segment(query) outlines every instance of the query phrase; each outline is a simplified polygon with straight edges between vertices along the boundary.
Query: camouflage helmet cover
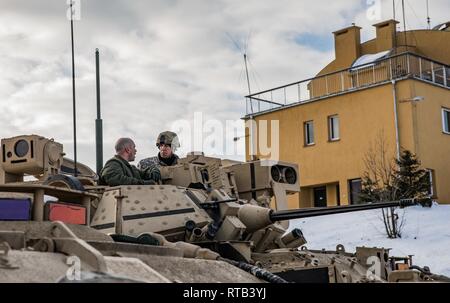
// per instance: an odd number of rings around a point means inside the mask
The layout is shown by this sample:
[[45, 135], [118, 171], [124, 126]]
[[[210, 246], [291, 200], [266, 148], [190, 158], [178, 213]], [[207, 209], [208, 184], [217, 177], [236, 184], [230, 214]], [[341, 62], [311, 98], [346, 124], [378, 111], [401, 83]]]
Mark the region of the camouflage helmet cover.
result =
[[159, 134], [156, 141], [156, 146], [160, 147], [158, 146], [161, 144], [165, 144], [169, 145], [170, 144], [173, 150], [178, 148], [180, 145], [178, 137], [176, 133], [169, 131], [164, 131]]

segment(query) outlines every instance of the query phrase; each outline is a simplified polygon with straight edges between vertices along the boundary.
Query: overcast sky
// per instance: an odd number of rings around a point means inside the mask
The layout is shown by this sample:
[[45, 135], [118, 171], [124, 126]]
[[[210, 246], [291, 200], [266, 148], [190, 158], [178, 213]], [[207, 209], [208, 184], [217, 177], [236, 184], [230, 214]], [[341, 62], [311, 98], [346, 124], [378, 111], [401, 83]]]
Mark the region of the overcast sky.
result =
[[[376, 37], [372, 24], [392, 18], [392, 0], [354, 0], [323, 1], [297, 0], [160, 0], [131, 1], [119, 0], [79, 0], [81, 10], [76, 12], [75, 39], [78, 160], [95, 169], [95, 129], [96, 105], [94, 48], [100, 49], [102, 114], [104, 131], [104, 160], [112, 156], [114, 142], [117, 138], [125, 136], [135, 139], [138, 151], [137, 160], [153, 155], [157, 152], [154, 142], [158, 132], [171, 128], [173, 121], [186, 121], [193, 123], [194, 112], [202, 114], [204, 122], [213, 119], [223, 123], [227, 120], [238, 121], [245, 113], [244, 95], [248, 92], [244, 70], [243, 51], [248, 52], [251, 87], [254, 92], [297, 81], [313, 76], [334, 58], [332, 32], [355, 23], [362, 27], [362, 41]], [[52, 138], [64, 144], [67, 156], [73, 158], [73, 149], [70, 23], [66, 17], [67, 0], [0, 0], [0, 137], [9, 137], [24, 134], [37, 134]], [[407, 29], [426, 28], [426, 0], [405, 0]], [[450, 20], [450, 0], [429, 0], [432, 26]], [[206, 146], [204, 153], [221, 153]], [[396, 0], [397, 14], [401, 11], [401, 0]], [[243, 154], [243, 140], [238, 140], [240, 154]], [[224, 144], [235, 144], [232, 134]], [[243, 159], [239, 154], [232, 156], [220, 155], [228, 158]]]

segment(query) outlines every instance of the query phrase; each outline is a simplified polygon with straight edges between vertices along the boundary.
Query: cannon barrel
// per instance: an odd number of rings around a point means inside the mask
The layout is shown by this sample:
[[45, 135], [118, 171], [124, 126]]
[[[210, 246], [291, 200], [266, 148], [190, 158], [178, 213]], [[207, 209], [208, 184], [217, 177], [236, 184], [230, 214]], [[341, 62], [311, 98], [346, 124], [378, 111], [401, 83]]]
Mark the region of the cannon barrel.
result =
[[287, 220], [310, 217], [343, 213], [375, 209], [393, 207], [405, 207], [414, 205], [418, 203], [418, 200], [414, 199], [406, 199], [404, 200], [395, 201], [387, 202], [379, 202], [357, 205], [336, 206], [328, 207], [315, 208], [274, 211], [270, 212], [270, 221], [274, 222], [279, 221]]
[[383, 208], [394, 207], [406, 207], [419, 203], [418, 199], [407, 199], [403, 200], [386, 202], [377, 202], [359, 205], [338, 206], [289, 210], [275, 211], [271, 209], [259, 206], [247, 204], [241, 207], [238, 213], [238, 217], [244, 224], [247, 228], [247, 232], [252, 232], [266, 227], [275, 222], [301, 218], [335, 214]]

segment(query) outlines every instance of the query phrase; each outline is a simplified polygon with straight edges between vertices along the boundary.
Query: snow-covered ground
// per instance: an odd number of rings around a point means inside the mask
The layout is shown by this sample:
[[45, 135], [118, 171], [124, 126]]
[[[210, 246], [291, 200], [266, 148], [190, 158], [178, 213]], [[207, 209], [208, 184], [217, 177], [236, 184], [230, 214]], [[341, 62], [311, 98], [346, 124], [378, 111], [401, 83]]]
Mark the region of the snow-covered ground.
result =
[[401, 238], [395, 239], [390, 239], [386, 236], [380, 209], [348, 213], [291, 220], [289, 229], [300, 228], [308, 242], [306, 246], [310, 249], [321, 249], [334, 250], [337, 244], [344, 244], [346, 251], [354, 251], [356, 246], [392, 248], [390, 256], [404, 256], [413, 255], [413, 264], [421, 266], [429, 266], [431, 272], [450, 276], [450, 205], [433, 204], [432, 208], [424, 208], [420, 206], [409, 207], [399, 210], [400, 219], [404, 212], [404, 224]]

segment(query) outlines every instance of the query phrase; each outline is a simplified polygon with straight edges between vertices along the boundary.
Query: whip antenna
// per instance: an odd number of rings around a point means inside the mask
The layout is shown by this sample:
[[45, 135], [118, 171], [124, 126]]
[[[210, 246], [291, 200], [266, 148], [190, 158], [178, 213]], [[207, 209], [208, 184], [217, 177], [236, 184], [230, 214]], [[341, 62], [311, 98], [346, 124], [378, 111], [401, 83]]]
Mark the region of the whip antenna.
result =
[[73, 4], [72, 0], [70, 2], [70, 13], [71, 35], [71, 41], [72, 63], [72, 81], [73, 103], [73, 129], [74, 151], [74, 175], [76, 178], [77, 174], [77, 147], [76, 126], [76, 105], [75, 84], [75, 71], [74, 50], [74, 44], [73, 23]]

